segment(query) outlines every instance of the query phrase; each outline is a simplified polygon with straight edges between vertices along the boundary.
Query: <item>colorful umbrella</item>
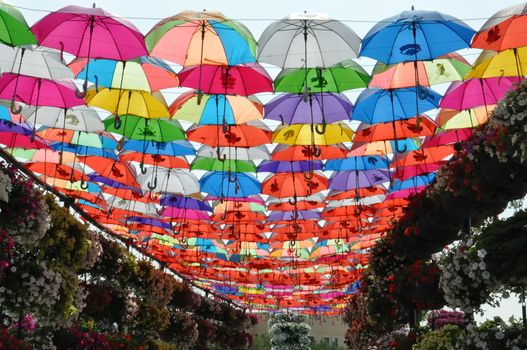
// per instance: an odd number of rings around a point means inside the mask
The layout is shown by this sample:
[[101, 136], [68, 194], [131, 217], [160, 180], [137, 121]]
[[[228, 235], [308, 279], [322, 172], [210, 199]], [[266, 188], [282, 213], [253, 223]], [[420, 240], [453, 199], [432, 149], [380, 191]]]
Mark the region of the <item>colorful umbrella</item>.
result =
[[104, 125], [107, 131], [125, 136], [128, 139], [132, 139], [146, 141], [165, 142], [169, 142], [177, 140], [185, 140], [186, 136], [184, 131], [180, 124], [175, 120], [149, 119], [132, 115], [122, 115], [118, 117], [123, 126], [119, 128], [115, 128], [115, 117], [110, 117], [104, 120]]
[[[256, 42], [249, 30], [242, 23], [226, 18], [221, 12], [205, 11], [200, 12], [184, 11], [176, 15], [163, 19], [152, 28], [146, 36], [146, 43], [152, 56], [159, 57], [186, 66], [207, 64], [228, 65], [236, 65], [255, 62], [256, 50]], [[179, 45], [174, 45], [175, 41]]]
[[510, 49], [499, 52], [488, 50], [483, 51], [481, 53], [473, 64], [474, 68], [466, 74], [466, 79], [475, 78], [487, 78], [509, 76], [524, 76], [527, 71], [527, 47], [522, 47], [515, 49]]
[[279, 173], [275, 175], [270, 175], [262, 184], [262, 193], [275, 197], [301, 197], [308, 196], [326, 190], [328, 185], [328, 181], [322, 173], [314, 172], [309, 176], [305, 173], [297, 173]]
[[220, 160], [215, 157], [213, 158], [196, 157], [193, 161], [191, 165], [192, 170], [222, 171], [239, 172], [256, 172], [256, 165], [249, 161], [245, 161], [236, 159], [232, 159]]
[[208, 145], [214, 147], [252, 147], [261, 145], [271, 143], [271, 133], [264, 124], [256, 123], [250, 123], [252, 124], [230, 126], [225, 133], [221, 125], [209, 125], [191, 128], [187, 132], [187, 136], [188, 140]]
[[271, 156], [266, 146], [259, 146], [243, 148], [241, 147], [214, 147], [203, 145], [196, 151], [196, 156], [210, 158], [219, 156], [222, 159], [232, 159], [249, 161], [262, 159], [265, 160], [269, 160]]
[[365, 170], [343, 171], [333, 174], [329, 180], [328, 188], [336, 190], [342, 190], [355, 189], [375, 186], [390, 181], [389, 173], [387, 170], [374, 169], [370, 170]]
[[87, 77], [88, 81], [95, 83], [96, 87], [102, 87], [118, 89], [141, 90], [151, 92], [179, 86], [179, 82], [176, 74], [170, 66], [161, 60], [154, 57], [144, 56], [125, 61], [119, 61], [104, 59], [96, 59], [78, 58], [72, 61], [69, 66], [78, 78]]
[[24, 47], [18, 47], [14, 48], [0, 44], [0, 68], [3, 73], [11, 73], [20, 74], [33, 77], [52, 80], [73, 79], [73, 72], [63, 63], [59, 53], [45, 48], [38, 48], [32, 49]]
[[148, 167], [145, 172], [137, 176], [137, 181], [143, 191], [152, 191], [162, 193], [168, 193], [185, 195], [190, 195], [200, 191], [200, 186], [198, 181], [194, 174], [189, 172], [188, 170], [180, 169], [175, 169]]
[[173, 118], [192, 122], [201, 125], [205, 125], [224, 124], [229, 125], [242, 124], [253, 120], [262, 119], [263, 113], [263, 106], [257, 98], [252, 96], [248, 97], [233, 95], [203, 95], [199, 105], [198, 103], [199, 97], [196, 91], [191, 91], [182, 94], [169, 106], [169, 110]]
[[214, 171], [207, 174], [200, 179], [201, 191], [221, 198], [232, 197], [246, 197], [250, 195], [261, 193], [261, 185], [255, 177], [242, 173], [233, 174], [231, 173], [218, 171]]
[[84, 106], [78, 106], [66, 109], [62, 108], [45, 106], [40, 107], [34, 106], [22, 107], [21, 115], [24, 115], [26, 121], [33, 124], [39, 124], [47, 127], [81, 131], [88, 132], [98, 132], [104, 130], [104, 126], [98, 114], [94, 109]]
[[273, 142], [290, 145], [332, 145], [344, 142], [351, 142], [354, 134], [353, 130], [344, 124], [327, 124], [325, 128], [321, 128], [324, 132], [314, 132], [314, 129], [319, 125], [301, 124], [296, 124], [289, 126], [284, 126], [277, 128], [273, 134]]
[[434, 134], [437, 127], [436, 123], [423, 114], [418, 122], [418, 118], [413, 118], [384, 123], [375, 124], [371, 126], [367, 124], [361, 124], [357, 130], [354, 140], [354, 143], [379, 141], [410, 138], [414, 138], [424, 136], [429, 136]]
[[440, 125], [441, 129], [446, 130], [469, 128], [473, 128], [486, 123], [492, 111], [497, 105], [485, 105], [460, 111], [453, 109], [441, 109], [436, 118], [436, 122]]

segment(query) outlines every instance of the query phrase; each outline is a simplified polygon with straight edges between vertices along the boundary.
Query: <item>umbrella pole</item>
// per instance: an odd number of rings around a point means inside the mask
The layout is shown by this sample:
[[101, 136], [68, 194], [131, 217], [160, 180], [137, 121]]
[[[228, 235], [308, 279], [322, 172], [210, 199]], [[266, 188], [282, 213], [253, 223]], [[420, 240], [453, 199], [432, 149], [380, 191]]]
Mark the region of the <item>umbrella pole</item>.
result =
[[407, 151], [407, 145], [405, 144], [401, 150], [399, 147], [397, 136], [396, 126], [395, 121], [395, 111], [394, 104], [393, 91], [389, 90], [391, 104], [392, 118], [392, 122], [394, 137], [395, 150], [396, 152], [394, 153], [403, 153]]
[[82, 98], [86, 97], [87, 93], [87, 89], [89, 72], [89, 68], [91, 52], [92, 44], [92, 39], [94, 27], [94, 15], [90, 16], [89, 31], [88, 51], [87, 58], [86, 71], [85, 76], [85, 80], [83, 84], [83, 91], [79, 91], [77, 90], [76, 89], [75, 94], [78, 98]]
[[17, 78], [15, 82], [15, 86], [14, 88], [13, 95], [10, 106], [10, 111], [14, 114], [16, 115], [21, 113], [22, 109], [21, 105], [16, 105], [15, 102], [16, 93], [18, 85], [19, 80], [19, 76], [21, 68], [23, 57], [25, 52], [25, 48], [21, 48], [21, 53], [19, 65], [18, 69]]
[[197, 95], [197, 105], [200, 105], [202, 100], [203, 94], [203, 92], [201, 88], [202, 79], [204, 51], [204, 43], [206, 30], [206, 22], [204, 19], [201, 24], [201, 41], [200, 58], [199, 73], [199, 77]]
[[[416, 20], [412, 21], [412, 30], [414, 45], [414, 59], [413, 63], [414, 65], [415, 85], [416, 92], [415, 96], [416, 106], [416, 118], [417, 116], [416, 128], [419, 129], [420, 127], [420, 122], [421, 122], [419, 110], [419, 95], [418, 90], [421, 88], [419, 80], [419, 74], [417, 56], [417, 49], [416, 30], [417, 30], [415, 21]], [[414, 8], [412, 5], [412, 10], [414, 10]]]

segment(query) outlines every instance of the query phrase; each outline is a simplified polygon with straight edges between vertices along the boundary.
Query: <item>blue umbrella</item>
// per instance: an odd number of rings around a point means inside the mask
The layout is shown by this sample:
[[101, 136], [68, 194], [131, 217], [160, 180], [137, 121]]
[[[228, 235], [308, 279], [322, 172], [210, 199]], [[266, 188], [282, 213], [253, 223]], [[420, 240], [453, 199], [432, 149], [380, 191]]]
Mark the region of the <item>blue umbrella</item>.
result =
[[115, 153], [113, 149], [100, 148], [94, 147], [77, 145], [73, 144], [57, 142], [50, 145], [51, 148], [56, 151], [61, 151], [73, 153], [80, 156], [95, 156], [109, 158], [117, 160], [118, 158]]
[[0, 120], [11, 121], [12, 121], [12, 118], [10, 113], [8, 107], [1, 105], [0, 106]]
[[138, 216], [131, 216], [126, 219], [127, 223], [137, 223], [150, 226], [154, 226], [166, 229], [171, 229], [171, 227], [170, 223], [167, 223], [157, 219]]
[[433, 109], [438, 108], [441, 97], [438, 93], [428, 88], [418, 86], [418, 87], [385, 90], [377, 88], [372, 88], [364, 90], [359, 96], [356, 102], [351, 119], [364, 122], [368, 124], [382, 123], [400, 120], [408, 119]]
[[189, 197], [180, 196], [171, 194], [162, 196], [159, 203], [163, 206], [182, 208], [195, 210], [208, 211], [212, 212], [212, 208], [206, 203], [202, 201]]
[[398, 191], [412, 188], [416, 187], [425, 186], [432, 182], [436, 178], [436, 173], [428, 173], [430, 174], [421, 175], [409, 178], [403, 181], [398, 180], [394, 180], [390, 187], [389, 192], [394, 192]]
[[367, 33], [362, 42], [360, 56], [366, 56], [381, 61], [386, 64], [392, 64], [411, 61], [432, 60], [444, 54], [469, 47], [470, 43], [475, 31], [467, 25], [454, 17], [434, 11], [413, 11], [404, 11], [395, 16], [382, 20]]
[[385, 157], [371, 155], [373, 156], [360, 156], [352, 157], [344, 159], [336, 159], [328, 160], [325, 165], [325, 170], [328, 171], [362, 170], [379, 169], [388, 169], [390, 161]]
[[170, 156], [195, 155], [195, 151], [192, 145], [188, 141], [184, 140], [180, 140], [167, 143], [151, 141], [133, 140], [127, 140], [123, 145], [122, 149], [131, 151], [142, 152], [148, 154], [152, 154]]
[[214, 172], [209, 172], [200, 179], [201, 191], [221, 198], [230, 197], [246, 197], [253, 194], [257, 194], [261, 192], [261, 185], [255, 177], [242, 173]]

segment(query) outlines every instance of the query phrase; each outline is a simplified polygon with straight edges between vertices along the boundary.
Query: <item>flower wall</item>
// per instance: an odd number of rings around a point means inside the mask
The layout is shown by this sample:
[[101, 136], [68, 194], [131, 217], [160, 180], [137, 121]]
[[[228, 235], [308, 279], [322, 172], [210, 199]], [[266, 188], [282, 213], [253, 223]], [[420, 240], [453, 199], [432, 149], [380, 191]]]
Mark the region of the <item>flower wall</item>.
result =
[[249, 345], [250, 337], [245, 331], [256, 319], [226, 302], [199, 295], [187, 283], [176, 281], [173, 276], [155, 268], [149, 261], [136, 259], [123, 245], [88, 229], [88, 225], [79, 221], [51, 195], [45, 195], [14, 169], [1, 164], [0, 169], [0, 297], [0, 347], [10, 349], [186, 349], [243, 349]]

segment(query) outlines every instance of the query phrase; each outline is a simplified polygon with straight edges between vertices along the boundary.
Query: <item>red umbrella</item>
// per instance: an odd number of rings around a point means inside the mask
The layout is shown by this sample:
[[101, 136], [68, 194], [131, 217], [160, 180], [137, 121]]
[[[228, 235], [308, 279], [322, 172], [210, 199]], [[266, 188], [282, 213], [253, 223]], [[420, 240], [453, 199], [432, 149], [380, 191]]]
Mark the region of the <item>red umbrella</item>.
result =
[[252, 125], [237, 125], [229, 126], [227, 130], [223, 133], [223, 125], [207, 125], [193, 128], [187, 131], [187, 137], [189, 141], [194, 141], [214, 147], [251, 147], [271, 143], [272, 132], [266, 128], [263, 124], [257, 124], [253, 123]]
[[433, 121], [426, 116], [422, 116], [418, 118], [414, 118], [385, 123], [381, 123], [370, 126], [363, 124], [357, 130], [354, 138], [354, 142], [368, 142], [410, 138], [433, 135], [435, 133], [437, 126], [434, 121]]
[[306, 178], [304, 173], [296, 173], [292, 174], [288, 173], [281, 173], [269, 176], [262, 184], [262, 193], [279, 198], [288, 197], [302, 197], [309, 196], [327, 189], [328, 181], [324, 175], [314, 172], [311, 178]]

